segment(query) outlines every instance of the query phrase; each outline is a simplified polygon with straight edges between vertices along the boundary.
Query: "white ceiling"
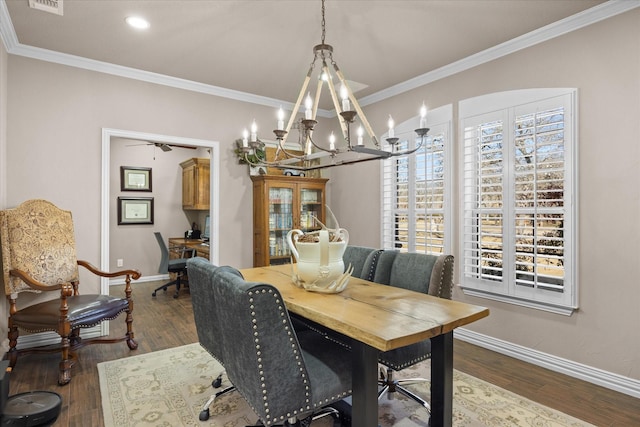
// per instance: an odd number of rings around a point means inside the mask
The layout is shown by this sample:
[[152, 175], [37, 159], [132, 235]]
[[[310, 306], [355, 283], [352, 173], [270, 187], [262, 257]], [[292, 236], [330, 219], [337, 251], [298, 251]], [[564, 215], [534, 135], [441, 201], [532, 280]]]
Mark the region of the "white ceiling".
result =
[[[15, 46], [8, 48], [10, 53], [30, 52], [31, 56], [50, 55], [52, 51], [280, 100], [294, 101], [312, 59], [312, 47], [320, 42], [321, 1], [317, 0], [64, 0], [64, 15], [60, 16], [30, 8], [27, 0], [4, 0], [10, 21], [3, 23], [3, 39], [14, 37]], [[367, 86], [355, 95], [359, 97], [370, 95], [521, 37], [538, 33], [540, 28], [560, 26], [568, 16], [575, 22], [580, 17], [602, 7], [603, 0], [334, 0], [326, 0], [326, 43], [334, 45], [334, 57], [347, 79]], [[152, 26], [146, 31], [130, 29], [123, 20], [130, 15], [144, 16]]]

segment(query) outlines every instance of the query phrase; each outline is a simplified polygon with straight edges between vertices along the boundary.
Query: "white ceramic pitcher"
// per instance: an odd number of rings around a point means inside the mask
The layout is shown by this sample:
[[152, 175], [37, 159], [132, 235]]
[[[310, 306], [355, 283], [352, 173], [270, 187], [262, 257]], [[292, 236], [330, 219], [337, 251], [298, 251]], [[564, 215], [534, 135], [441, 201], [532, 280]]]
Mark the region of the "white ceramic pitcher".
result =
[[302, 231], [297, 229], [291, 230], [287, 235], [287, 242], [291, 251], [297, 262], [292, 264], [293, 274], [293, 280], [296, 285], [305, 289], [320, 292], [339, 292], [344, 289], [350, 275], [344, 272], [344, 263], [342, 257], [348, 243], [349, 237], [347, 230], [340, 228], [332, 231], [339, 239], [335, 238], [333, 242], [329, 240], [329, 230], [325, 229], [316, 232], [319, 238], [319, 242], [309, 242], [299, 241], [300, 236], [305, 235]]

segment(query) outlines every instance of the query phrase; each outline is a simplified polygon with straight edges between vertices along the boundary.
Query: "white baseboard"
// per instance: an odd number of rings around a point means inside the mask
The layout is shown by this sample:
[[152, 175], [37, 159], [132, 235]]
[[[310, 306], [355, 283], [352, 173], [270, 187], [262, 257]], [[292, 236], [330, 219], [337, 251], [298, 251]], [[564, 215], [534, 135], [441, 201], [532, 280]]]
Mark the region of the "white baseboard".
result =
[[[37, 333], [27, 335], [19, 336], [17, 348], [20, 349], [28, 348], [45, 345], [55, 345], [60, 343], [61, 338], [57, 333], [50, 331]], [[90, 328], [82, 329], [81, 333], [81, 337], [86, 339], [98, 337], [103, 335], [102, 330], [100, 325]], [[8, 349], [8, 343], [7, 345], [7, 351]]]
[[487, 336], [463, 328], [459, 328], [454, 331], [455, 338], [529, 363], [613, 390], [635, 397], [640, 399], [640, 381], [569, 360]]
[[[132, 287], [137, 283], [156, 281], [169, 280], [169, 274], [162, 274], [164, 275], [143, 276], [139, 279], [135, 281], [132, 281]], [[113, 279], [109, 281], [109, 286], [122, 285], [125, 283], [125, 279]]]

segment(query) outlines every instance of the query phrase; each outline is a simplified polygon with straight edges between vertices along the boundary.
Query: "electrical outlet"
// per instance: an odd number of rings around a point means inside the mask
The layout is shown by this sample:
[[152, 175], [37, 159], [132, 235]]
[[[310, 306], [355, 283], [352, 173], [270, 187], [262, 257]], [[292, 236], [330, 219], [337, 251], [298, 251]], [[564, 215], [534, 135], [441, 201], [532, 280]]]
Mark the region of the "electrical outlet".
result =
[[117, 259], [117, 267], [123, 267], [123, 259]]

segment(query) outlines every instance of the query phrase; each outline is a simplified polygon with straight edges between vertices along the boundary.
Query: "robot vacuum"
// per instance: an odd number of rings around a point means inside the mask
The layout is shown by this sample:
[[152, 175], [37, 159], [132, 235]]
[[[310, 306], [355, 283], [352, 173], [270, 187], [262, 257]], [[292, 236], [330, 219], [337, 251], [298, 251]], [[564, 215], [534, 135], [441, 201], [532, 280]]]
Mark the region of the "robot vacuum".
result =
[[9, 374], [8, 361], [2, 361], [0, 364], [0, 426], [5, 427], [23, 427], [50, 426], [56, 421], [60, 413], [62, 404], [62, 398], [58, 393], [47, 391], [34, 391], [16, 394], [12, 396], [8, 396], [9, 388]]

